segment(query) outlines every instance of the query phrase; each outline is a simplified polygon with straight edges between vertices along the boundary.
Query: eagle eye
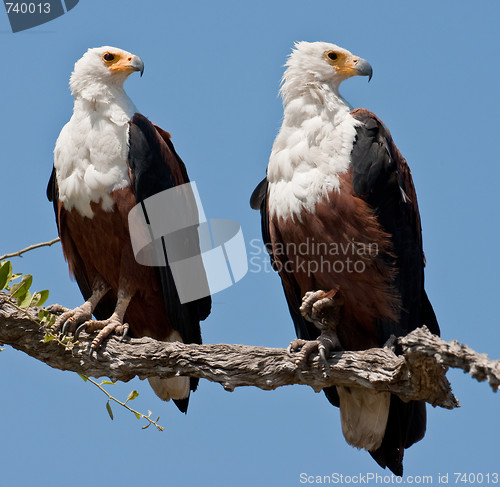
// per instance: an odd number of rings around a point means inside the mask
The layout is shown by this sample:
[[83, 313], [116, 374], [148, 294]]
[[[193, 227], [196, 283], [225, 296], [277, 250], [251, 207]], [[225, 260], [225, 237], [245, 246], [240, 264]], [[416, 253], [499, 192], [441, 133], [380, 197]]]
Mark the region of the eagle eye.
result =
[[329, 59], [334, 60], [335, 60], [339, 57], [338, 56], [335, 52], [329, 52], [328, 55]]
[[109, 53], [105, 53], [103, 57], [104, 60], [107, 61], [113, 61], [115, 56], [113, 54]]

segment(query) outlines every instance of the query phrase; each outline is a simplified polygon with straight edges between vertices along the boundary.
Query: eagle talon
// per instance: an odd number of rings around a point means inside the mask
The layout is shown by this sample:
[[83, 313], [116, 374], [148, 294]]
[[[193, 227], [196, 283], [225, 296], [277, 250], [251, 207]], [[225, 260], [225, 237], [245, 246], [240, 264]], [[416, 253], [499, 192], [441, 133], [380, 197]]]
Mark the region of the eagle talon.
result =
[[90, 346], [92, 351], [98, 351], [104, 341], [109, 335], [114, 334], [119, 335], [122, 340], [129, 330], [129, 324], [123, 324], [120, 320], [115, 317], [112, 317], [106, 320], [94, 321], [88, 321], [81, 326], [86, 330], [89, 334], [99, 330], [98, 334], [92, 341]]
[[51, 313], [52, 314], [59, 315], [64, 313], [70, 311], [69, 309], [61, 305], [57, 304], [53, 304], [45, 307], [45, 309]]
[[302, 304], [300, 308], [301, 315], [307, 320], [311, 322], [322, 332], [333, 333], [335, 330], [342, 304], [343, 304], [341, 296], [338, 296], [336, 290], [333, 289], [327, 292], [322, 290], [306, 292], [302, 300]]
[[62, 325], [61, 330], [61, 334], [64, 335], [65, 335], [68, 330], [69, 326], [70, 328], [71, 323], [68, 318], [68, 320]]
[[121, 339], [122, 341], [128, 336], [129, 328], [128, 324], [125, 324], [124, 327], [123, 334], [122, 332]]
[[318, 347], [319, 351], [320, 361], [326, 364], [328, 363], [327, 360], [326, 350], [325, 350], [324, 346], [320, 346]]
[[82, 323], [90, 319], [91, 319], [91, 315], [90, 306], [88, 302], [87, 302], [82, 305], [74, 309], [66, 311], [57, 318], [53, 327], [53, 331], [57, 333], [67, 334], [69, 332], [74, 332], [77, 327]]
[[314, 304], [318, 302], [318, 300], [322, 299], [326, 293], [321, 290], [316, 291], [312, 291], [306, 292], [302, 300], [302, 305], [301, 303], [300, 309], [301, 315], [309, 321], [316, 322], [316, 317], [313, 313]]
[[81, 333], [83, 331], [86, 329], [86, 322], [82, 324], [81, 324], [76, 330], [74, 334], [74, 341], [76, 341], [78, 340]]
[[299, 339], [296, 339], [292, 340], [287, 348], [287, 353], [292, 354], [300, 351], [308, 341], [307, 340]]
[[320, 363], [328, 367], [328, 357], [332, 352], [344, 350], [343, 349], [336, 334], [330, 334], [322, 333], [316, 340], [308, 340], [296, 339], [291, 342], [287, 350], [291, 354], [295, 352], [296, 353], [295, 360], [295, 364], [302, 367], [306, 365], [310, 357], [314, 354], [318, 354]]

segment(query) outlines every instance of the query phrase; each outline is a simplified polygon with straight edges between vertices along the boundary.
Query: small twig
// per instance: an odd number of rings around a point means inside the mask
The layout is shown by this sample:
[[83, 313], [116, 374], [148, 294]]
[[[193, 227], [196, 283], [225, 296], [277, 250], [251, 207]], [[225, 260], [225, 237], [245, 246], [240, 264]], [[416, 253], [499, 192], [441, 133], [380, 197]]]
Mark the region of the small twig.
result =
[[30, 246], [26, 248], [13, 253], [7, 254], [0, 256], [0, 261], [13, 257], [20, 256], [25, 253], [35, 249], [47, 246], [50, 246], [60, 241], [59, 237], [56, 238], [50, 241], [36, 244]]
[[149, 423], [153, 425], [160, 431], [164, 431], [164, 427], [158, 424], [159, 416], [157, 420], [153, 420], [148, 416], [144, 415], [144, 414], [137, 411], [127, 405], [127, 401], [123, 402], [117, 399], [110, 394], [103, 388], [101, 384], [98, 383], [90, 378], [85, 376], [85, 379], [93, 384], [103, 392], [108, 398], [110, 400], [114, 401], [134, 414], [138, 419], [142, 418], [146, 419]]
[[[3, 292], [2, 296], [5, 301], [26, 317], [31, 322], [41, 327], [45, 333], [45, 340], [48, 337], [56, 342], [67, 350], [70, 350], [80, 342], [75, 342], [70, 339], [67, 340], [63, 337], [53, 334], [49, 327], [45, 326], [39, 319], [34, 317], [28, 310], [24, 309], [14, 302], [10, 294]], [[142, 429], [145, 429], [152, 424], [160, 431], [164, 431], [164, 427], [158, 424], [159, 417], [155, 420], [150, 419], [151, 411], [148, 416], [135, 410], [127, 405], [128, 399], [124, 402], [121, 401], [109, 394], [100, 384], [88, 377], [81, 375], [85, 380], [90, 382], [100, 389], [108, 398], [130, 411], [139, 419], [144, 418], [150, 423]], [[0, 261], [13, 257], [20, 256], [25, 253], [35, 249], [47, 246], [51, 246], [55, 243], [60, 241], [59, 237], [50, 241], [32, 245], [26, 248], [16, 252], [0, 256]], [[46, 307], [50, 313], [55, 314], [66, 309], [58, 304]]]
[[[43, 325], [38, 318], [34, 318], [29, 311], [18, 306], [7, 293], [3, 293], [2, 297], [12, 306], [18, 311], [24, 314], [29, 321], [39, 326], [45, 333], [45, 338], [49, 337], [67, 350], [70, 350], [80, 343], [77, 341], [73, 341], [68, 337], [63, 337], [53, 334], [49, 328]], [[109, 400], [112, 400], [132, 412], [138, 419], [142, 418], [146, 419], [149, 423], [154, 425], [159, 431], [163, 431], [164, 429], [161, 425], [157, 424], [158, 418], [155, 422], [149, 417], [131, 408], [125, 403], [113, 397], [99, 384], [90, 378], [85, 376], [86, 381], [90, 382], [100, 389], [107, 396]]]

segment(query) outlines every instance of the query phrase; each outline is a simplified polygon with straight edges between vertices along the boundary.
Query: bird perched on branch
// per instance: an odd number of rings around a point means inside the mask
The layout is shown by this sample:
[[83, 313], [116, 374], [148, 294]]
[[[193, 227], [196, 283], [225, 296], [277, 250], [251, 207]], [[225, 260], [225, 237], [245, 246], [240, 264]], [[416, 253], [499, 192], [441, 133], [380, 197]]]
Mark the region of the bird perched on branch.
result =
[[[91, 346], [95, 351], [110, 333], [128, 333], [135, 337], [149, 336], [159, 340], [201, 343], [200, 322], [210, 314], [211, 297], [181, 304], [168, 264], [157, 267], [141, 266], [134, 258], [129, 231], [128, 214], [133, 207], [159, 192], [190, 182], [185, 166], [173, 147], [169, 134], [140, 114], [122, 86], [131, 73], [143, 73], [144, 65], [139, 57], [118, 48], [105, 46], [88, 50], [76, 63], [70, 79], [70, 86], [74, 99], [73, 115], [61, 131], [54, 150], [54, 166], [47, 190], [48, 199], [53, 202], [57, 225], [65, 258], [85, 300], [84, 304], [61, 315], [56, 321], [55, 329], [78, 334], [83, 330], [98, 333]], [[176, 377], [171, 379], [150, 378], [149, 382], [159, 397], [165, 400], [173, 399], [180, 411], [187, 412], [190, 391], [196, 390], [198, 378]]]
[[[372, 76], [372, 68], [368, 62], [335, 45], [322, 42], [298, 42], [288, 59], [281, 86], [284, 108], [283, 122], [272, 149], [266, 177], [254, 190], [250, 206], [261, 211], [263, 237], [274, 267], [279, 273], [298, 339], [291, 343], [290, 348], [301, 362], [317, 351], [323, 358], [333, 350], [358, 350], [383, 346], [392, 335], [401, 336], [425, 324], [436, 335], [440, 329], [424, 288], [424, 260], [420, 219], [416, 195], [409, 167], [394, 143], [388, 130], [378, 117], [366, 109], [352, 109], [339, 93], [340, 83], [353, 76]], [[426, 427], [426, 408], [423, 402], [404, 402], [388, 393], [344, 387], [323, 389], [329, 401], [340, 408], [342, 429], [347, 442], [356, 447], [366, 449], [381, 466], [390, 468], [396, 475], [403, 475], [403, 450], [423, 438]]]

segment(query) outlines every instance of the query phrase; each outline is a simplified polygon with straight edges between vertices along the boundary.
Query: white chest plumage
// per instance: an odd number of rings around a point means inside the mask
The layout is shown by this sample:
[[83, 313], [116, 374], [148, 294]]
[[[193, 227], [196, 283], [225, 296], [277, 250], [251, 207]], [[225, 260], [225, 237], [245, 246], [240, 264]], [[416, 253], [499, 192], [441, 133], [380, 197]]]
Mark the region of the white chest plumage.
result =
[[269, 209], [272, 217], [299, 220], [302, 211], [314, 211], [315, 204], [326, 196], [328, 192], [339, 188], [339, 175], [347, 171], [350, 165], [350, 157], [356, 135], [356, 128], [360, 123], [350, 115], [350, 109], [339, 96], [328, 100], [307, 94], [289, 101], [285, 108], [282, 127], [274, 143], [268, 167], [269, 197]]
[[63, 128], [57, 141], [54, 152], [54, 161], [59, 193], [59, 199], [67, 210], [76, 209], [81, 215], [91, 218], [93, 214], [90, 202], [100, 203], [105, 212], [113, 209], [114, 202], [110, 195], [112, 191], [126, 187], [130, 184], [127, 161], [129, 146], [129, 121], [134, 112], [134, 106], [94, 103], [84, 100], [76, 100], [73, 116]]

